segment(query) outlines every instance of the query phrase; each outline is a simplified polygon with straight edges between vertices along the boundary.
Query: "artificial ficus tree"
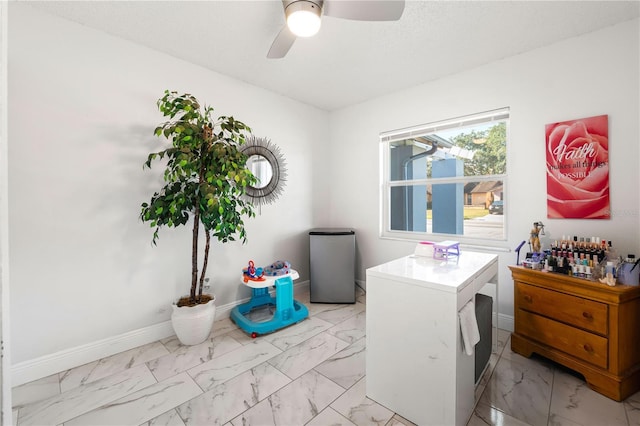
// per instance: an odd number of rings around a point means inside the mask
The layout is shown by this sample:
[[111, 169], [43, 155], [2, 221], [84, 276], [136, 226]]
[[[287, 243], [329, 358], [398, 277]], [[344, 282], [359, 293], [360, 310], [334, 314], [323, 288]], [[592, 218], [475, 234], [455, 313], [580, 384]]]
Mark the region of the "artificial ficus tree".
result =
[[[159, 230], [162, 226], [175, 227], [186, 225], [192, 220], [192, 264], [191, 285], [189, 295], [178, 302], [179, 306], [194, 305], [207, 302], [202, 293], [208, 264], [209, 250], [212, 236], [222, 243], [235, 240], [236, 236], [246, 243], [246, 235], [243, 218], [255, 216], [252, 205], [245, 198], [246, 187], [255, 185], [257, 179], [246, 167], [247, 156], [239, 149], [245, 141], [245, 135], [251, 131], [247, 125], [229, 116], [212, 117], [214, 109], [209, 106], [201, 107], [197, 99], [191, 95], [165, 91], [164, 96], [157, 101], [159, 111], [170, 120], [155, 128], [155, 135], [166, 139], [170, 146], [163, 150], [149, 154], [144, 166], [150, 169], [154, 160], [166, 159], [164, 174], [164, 186], [152, 196], [150, 201], [142, 204], [141, 219], [154, 228], [153, 245], [157, 243]], [[205, 243], [202, 268], [198, 267], [199, 232], [202, 225], [205, 235]]]

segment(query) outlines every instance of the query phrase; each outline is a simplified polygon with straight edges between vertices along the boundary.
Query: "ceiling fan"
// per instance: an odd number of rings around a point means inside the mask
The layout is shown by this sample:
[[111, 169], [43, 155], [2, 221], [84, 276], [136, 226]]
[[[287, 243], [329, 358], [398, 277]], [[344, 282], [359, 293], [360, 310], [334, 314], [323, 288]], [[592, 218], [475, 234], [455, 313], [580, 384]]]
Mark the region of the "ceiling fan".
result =
[[322, 14], [333, 17], [353, 20], [368, 21], [392, 21], [400, 19], [404, 10], [405, 0], [372, 0], [368, 1], [340, 0], [282, 0], [286, 19], [286, 23], [273, 42], [267, 56], [269, 58], [283, 58], [292, 46], [297, 37], [309, 37], [316, 34], [320, 28]]

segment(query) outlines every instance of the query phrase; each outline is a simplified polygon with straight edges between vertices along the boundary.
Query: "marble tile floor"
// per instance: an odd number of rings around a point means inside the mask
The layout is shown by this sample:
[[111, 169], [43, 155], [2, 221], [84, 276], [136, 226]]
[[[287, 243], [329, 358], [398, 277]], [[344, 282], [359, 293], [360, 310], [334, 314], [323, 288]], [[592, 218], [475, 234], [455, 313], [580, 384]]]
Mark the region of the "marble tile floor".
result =
[[[124, 425], [175, 426], [206, 425], [244, 426], [251, 425], [364, 425], [409, 426], [414, 424], [365, 396], [365, 295], [360, 291], [357, 304], [350, 305], [310, 304], [308, 293], [295, 295], [310, 309], [310, 318], [298, 324], [271, 334], [252, 339], [239, 329], [227, 318], [216, 321], [212, 334], [204, 344], [182, 347], [175, 338], [169, 338], [118, 354], [14, 388], [12, 393], [14, 426]], [[574, 426], [579, 425], [640, 425], [640, 392], [620, 404], [592, 391], [572, 372], [541, 358], [527, 359], [510, 351], [509, 332], [498, 330], [499, 351], [491, 356], [490, 363], [476, 389], [476, 408], [467, 426], [490, 425]]]

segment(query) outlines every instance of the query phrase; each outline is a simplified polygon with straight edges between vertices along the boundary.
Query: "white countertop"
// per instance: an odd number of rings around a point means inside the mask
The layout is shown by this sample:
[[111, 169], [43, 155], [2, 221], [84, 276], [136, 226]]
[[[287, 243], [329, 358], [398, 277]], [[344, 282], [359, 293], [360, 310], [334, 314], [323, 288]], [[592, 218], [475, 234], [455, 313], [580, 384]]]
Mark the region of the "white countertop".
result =
[[451, 256], [447, 259], [434, 259], [430, 257], [411, 255], [404, 257], [367, 269], [368, 275], [394, 279], [415, 285], [437, 289], [448, 292], [456, 293], [461, 291], [477, 277], [493, 265], [497, 269], [498, 255], [461, 250], [459, 256]]

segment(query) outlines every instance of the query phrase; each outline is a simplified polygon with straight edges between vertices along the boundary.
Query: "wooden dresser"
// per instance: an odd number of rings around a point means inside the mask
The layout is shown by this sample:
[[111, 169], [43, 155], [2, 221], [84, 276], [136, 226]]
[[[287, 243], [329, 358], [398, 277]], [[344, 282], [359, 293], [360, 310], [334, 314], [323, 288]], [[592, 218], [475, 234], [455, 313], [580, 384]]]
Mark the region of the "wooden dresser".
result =
[[559, 274], [526, 269], [520, 266], [510, 266], [514, 282], [514, 299], [515, 329], [511, 339], [511, 350], [527, 357], [535, 352], [582, 374], [591, 389], [620, 402], [640, 389], [640, 287], [620, 285], [610, 287], [604, 284]]

